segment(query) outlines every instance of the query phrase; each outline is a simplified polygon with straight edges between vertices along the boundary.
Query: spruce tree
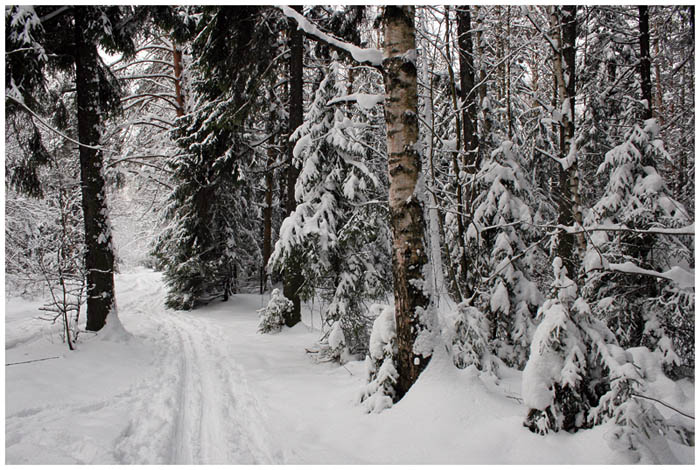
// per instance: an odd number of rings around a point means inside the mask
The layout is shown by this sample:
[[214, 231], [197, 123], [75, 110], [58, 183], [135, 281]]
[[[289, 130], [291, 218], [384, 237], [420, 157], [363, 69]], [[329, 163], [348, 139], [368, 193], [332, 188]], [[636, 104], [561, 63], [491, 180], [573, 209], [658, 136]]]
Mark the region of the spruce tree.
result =
[[532, 264], [535, 254], [531, 246], [538, 232], [533, 228], [534, 210], [529, 207], [533, 192], [512, 142], [506, 141], [482, 163], [483, 167], [476, 176], [477, 188], [472, 222], [467, 235], [470, 242], [470, 256], [476, 269], [472, 276], [480, 280], [476, 281], [478, 298], [473, 301], [485, 314], [489, 324], [489, 336], [491, 347], [495, 354], [509, 365], [522, 368], [526, 361], [534, 324], [534, 313], [542, 301], [538, 286], [531, 280]]
[[173, 136], [184, 152], [168, 161], [176, 182], [164, 215], [169, 223], [153, 249], [169, 285], [168, 306], [189, 309], [216, 298], [226, 299], [234, 291], [237, 277], [243, 266], [258, 266], [262, 257], [259, 244], [260, 222], [257, 209], [253, 204], [253, 180], [248, 173], [252, 164], [250, 146], [256, 136], [246, 131], [245, 125], [255, 110], [254, 105], [261, 86], [270, 76], [270, 63], [275, 56], [277, 19], [267, 10], [260, 7], [206, 7], [202, 10], [193, 44], [195, 100], [198, 104], [192, 112], [178, 120]]
[[[590, 233], [590, 246], [584, 262], [587, 274], [585, 291], [595, 313], [609, 325], [623, 347], [646, 346], [653, 350], [658, 348], [668, 366], [679, 360], [673, 349], [674, 344], [687, 351], [693, 343], [688, 334], [695, 324], [692, 315], [683, 314], [679, 305], [694, 306], [694, 293], [667, 281], [634, 271], [639, 268], [663, 273], [680, 263], [688, 267], [694, 262], [689, 242], [682, 237], [659, 233], [644, 233], [659, 228], [677, 228], [686, 226], [691, 222], [682, 204], [672, 198], [662, 176], [656, 171], [656, 160], [668, 157], [658, 137], [658, 125], [654, 119], [645, 121], [643, 127], [636, 125], [630, 130], [624, 142], [608, 152], [598, 172], [605, 173], [608, 181], [603, 194], [593, 207], [586, 220], [588, 226], [610, 227], [613, 231], [597, 230]], [[635, 268], [624, 273], [625, 266]], [[681, 296], [672, 301], [668, 298]]]
[[345, 88], [340, 80], [341, 64], [333, 60], [315, 93], [304, 122], [293, 135], [295, 164], [301, 169], [295, 186], [296, 208], [283, 222], [271, 261], [274, 270], [283, 271], [288, 263], [299, 263], [305, 283], [300, 295], [305, 300], [319, 293], [328, 306], [324, 312], [325, 330], [321, 343], [324, 353], [337, 360], [345, 350], [353, 354], [363, 354], [368, 348], [369, 322], [365, 301], [381, 299], [388, 289], [389, 274], [385, 268], [389, 261], [389, 237], [385, 207], [379, 203], [383, 189], [378, 178], [365, 162], [367, 152], [362, 133], [367, 124], [358, 119], [351, 120], [342, 110]]

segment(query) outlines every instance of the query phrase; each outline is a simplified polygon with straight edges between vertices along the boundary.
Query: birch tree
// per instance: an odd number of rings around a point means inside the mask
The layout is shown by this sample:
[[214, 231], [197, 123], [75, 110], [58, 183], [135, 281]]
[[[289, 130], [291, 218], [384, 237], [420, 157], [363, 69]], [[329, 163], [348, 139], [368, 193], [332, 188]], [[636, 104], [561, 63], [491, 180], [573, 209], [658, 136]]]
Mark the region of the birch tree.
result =
[[421, 177], [421, 159], [415, 147], [418, 138], [416, 62], [414, 8], [410, 6], [388, 6], [384, 12], [384, 81], [387, 97], [385, 105], [385, 115], [387, 126], [388, 171], [389, 175], [389, 209], [393, 239], [393, 265], [397, 345], [396, 366], [398, 377], [396, 386], [397, 400], [404, 396], [429, 361], [432, 351], [424, 341], [430, 330], [429, 295], [423, 290], [424, 268], [427, 263], [427, 255], [424, 237], [425, 224], [419, 184]]

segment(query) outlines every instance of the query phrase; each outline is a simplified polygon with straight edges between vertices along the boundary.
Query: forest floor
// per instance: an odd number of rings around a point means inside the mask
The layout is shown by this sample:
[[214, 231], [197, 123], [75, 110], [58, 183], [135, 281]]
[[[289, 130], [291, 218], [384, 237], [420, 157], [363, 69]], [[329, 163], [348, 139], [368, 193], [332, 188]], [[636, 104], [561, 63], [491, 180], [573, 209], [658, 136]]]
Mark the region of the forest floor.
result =
[[[357, 400], [365, 376], [362, 360], [345, 364], [315, 363], [305, 351], [318, 339], [318, 331], [311, 328], [308, 309], [304, 323], [270, 336], [257, 334], [257, 311], [268, 298], [245, 293], [191, 312], [174, 312], [163, 307], [165, 291], [160, 274], [143, 269], [116, 276], [120, 320], [129, 334], [81, 335], [77, 351], [68, 352], [55, 327], [36, 319], [40, 303], [14, 299], [6, 299], [5, 364], [49, 358], [5, 367], [5, 415], [6, 463], [67, 464], [79, 463], [108, 464], [226, 463], [231, 464], [418, 464], [425, 463], [476, 464], [592, 464], [633, 463], [633, 455], [609, 445], [612, 426], [604, 425], [574, 434], [534, 435], [521, 425], [527, 410], [519, 400], [520, 372], [504, 369], [499, 380], [471, 369], [459, 370], [439, 351], [406, 398], [384, 413], [366, 415]], [[694, 414], [694, 384], [687, 380], [670, 384], [659, 379], [655, 392], [661, 399]], [[655, 457], [658, 463], [694, 463], [694, 449], [670, 442]]]

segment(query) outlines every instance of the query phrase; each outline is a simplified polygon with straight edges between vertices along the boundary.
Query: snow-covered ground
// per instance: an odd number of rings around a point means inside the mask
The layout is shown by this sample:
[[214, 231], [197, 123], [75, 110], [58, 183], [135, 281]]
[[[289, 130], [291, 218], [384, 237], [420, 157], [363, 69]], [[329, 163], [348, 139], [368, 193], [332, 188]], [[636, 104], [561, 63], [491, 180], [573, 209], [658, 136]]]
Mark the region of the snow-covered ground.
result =
[[[258, 335], [256, 310], [267, 300], [257, 295], [237, 295], [225, 303], [217, 303], [192, 312], [176, 312], [163, 308], [164, 288], [160, 274], [144, 269], [116, 276], [119, 316], [129, 336], [82, 335], [77, 352], [69, 352], [55, 331], [44, 322], [34, 320], [39, 304], [13, 299], [6, 300], [6, 364], [55, 357], [44, 361], [6, 366], [6, 464], [48, 463], [223, 463], [358, 464], [427, 463], [576, 464], [630, 463], [630, 456], [609, 446], [609, 424], [573, 434], [561, 433], [540, 437], [521, 426], [527, 410], [519, 401], [521, 373], [507, 370], [499, 381], [480, 376], [474, 369], [457, 370], [444, 353], [438, 352], [408, 395], [398, 404], [380, 414], [365, 414], [357, 402], [364, 375], [362, 361], [342, 365], [314, 363], [305, 352], [319, 336], [305, 323], [273, 335]], [[670, 386], [659, 377], [656, 396], [694, 415], [694, 386], [689, 380]], [[663, 463], [694, 463], [694, 448], [669, 443], [673, 453], [656, 457]]]

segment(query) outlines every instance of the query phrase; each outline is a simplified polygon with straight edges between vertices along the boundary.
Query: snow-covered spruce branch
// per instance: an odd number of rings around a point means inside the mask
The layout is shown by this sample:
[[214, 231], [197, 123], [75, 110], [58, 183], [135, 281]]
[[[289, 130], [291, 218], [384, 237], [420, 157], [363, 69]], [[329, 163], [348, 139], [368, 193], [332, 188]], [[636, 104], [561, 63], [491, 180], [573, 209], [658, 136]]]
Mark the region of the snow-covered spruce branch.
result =
[[514, 257], [508, 259], [508, 263], [505, 263], [484, 282], [488, 285], [494, 279], [509, 265], [510, 265], [526, 255], [529, 251], [535, 248], [544, 242], [549, 240], [550, 237], [545, 236], [538, 241], [534, 243], [527, 247]]
[[695, 280], [694, 273], [686, 270], [678, 266], [674, 266], [667, 271], [661, 272], [642, 268], [629, 261], [622, 263], [606, 263], [601, 270], [613, 271], [630, 274], [636, 274], [650, 276], [668, 280], [675, 283], [681, 288], [693, 288], [695, 284]]
[[[120, 163], [127, 162], [146, 160], [155, 159], [166, 159], [174, 156], [168, 155], [136, 155], [134, 156], [130, 156], [121, 158], [117, 160], [110, 161], [110, 162], [104, 166], [108, 168], [112, 167]], [[157, 168], [161, 168], [154, 165], [148, 165]]]
[[71, 142], [84, 147], [96, 150], [109, 151], [101, 146], [95, 146], [82, 143], [66, 135], [49, 124], [21, 101], [9, 95], [6, 95], [6, 98], [10, 99], [21, 106], [32, 116], [50, 131], [55, 133]]
[[299, 28], [309, 35], [335, 48], [350, 54], [353, 59], [359, 63], [368, 63], [376, 67], [381, 67], [383, 60], [383, 54], [380, 49], [370, 48], [365, 49], [343, 41], [328, 34], [322, 31], [303, 16], [288, 6], [280, 6], [279, 8], [285, 16], [296, 21]]
[[138, 64], [147, 63], [155, 63], [167, 66], [167, 67], [172, 68], [175, 66], [170, 62], [158, 59], [142, 59], [140, 60], [134, 61], [119, 67], [113, 70], [113, 73], [116, 73], [130, 67]]
[[627, 232], [641, 234], [655, 234], [662, 235], [685, 236], [694, 236], [694, 224], [692, 224], [687, 226], [678, 228], [667, 228], [637, 229], [629, 228], [622, 225], [597, 225], [580, 229], [576, 227], [559, 225], [553, 226], [541, 225], [538, 227], [557, 228], [564, 230], [569, 234], [579, 234], [587, 232], [601, 231], [618, 232]]
[[[556, 229], [565, 231], [568, 235], [584, 234], [588, 232], [602, 231], [613, 232], [626, 232], [640, 234], [649, 234], [677, 236], [695, 236], [694, 223], [684, 227], [674, 228], [663, 228], [663, 227], [647, 229], [635, 229], [620, 225], [596, 225], [588, 227], [544, 224], [535, 224], [531, 222], [521, 220], [503, 224], [496, 225], [480, 228], [479, 231], [484, 231], [507, 227], [522, 224], [542, 229]], [[451, 213], [456, 215], [467, 216], [471, 215], [458, 210], [436, 207], [444, 213]]]
[[352, 93], [352, 94], [336, 97], [327, 102], [327, 105], [331, 105], [341, 103], [357, 103], [358, 106], [364, 109], [370, 109], [384, 101], [385, 95], [361, 93]]
[[[121, 99], [122, 103], [128, 101], [137, 99], [150, 98], [160, 99], [166, 101], [175, 108], [177, 108], [176, 98], [174, 95], [166, 94], [144, 93], [128, 96]], [[176, 101], [170, 101], [174, 99]]]

